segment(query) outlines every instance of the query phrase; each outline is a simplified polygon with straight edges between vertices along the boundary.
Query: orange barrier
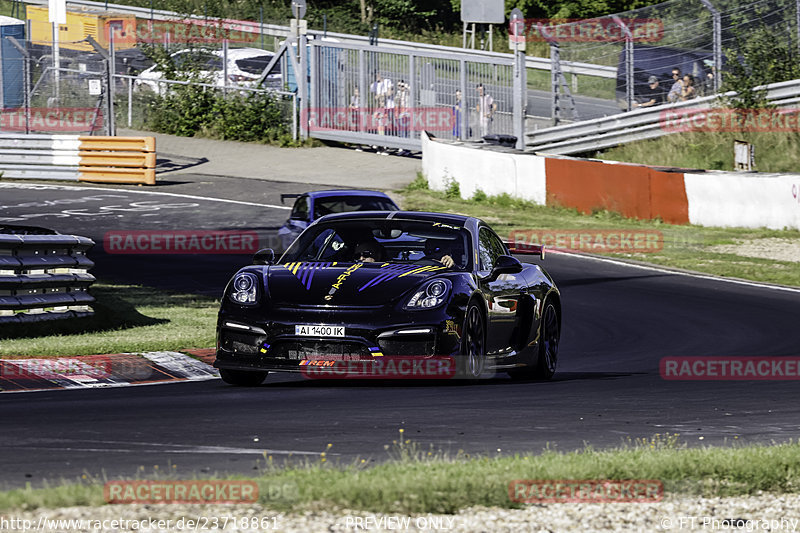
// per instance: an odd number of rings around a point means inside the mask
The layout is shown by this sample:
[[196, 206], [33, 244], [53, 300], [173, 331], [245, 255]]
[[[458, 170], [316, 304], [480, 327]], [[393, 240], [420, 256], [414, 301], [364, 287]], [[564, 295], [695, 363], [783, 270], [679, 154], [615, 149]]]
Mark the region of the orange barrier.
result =
[[571, 159], [547, 158], [545, 162], [547, 201], [569, 207], [574, 207], [586, 214], [601, 208], [620, 213], [627, 217], [646, 219], [659, 218], [670, 223], [688, 223], [688, 203], [683, 183], [683, 174], [662, 172], [643, 166], [609, 163]]
[[154, 137], [128, 137], [80, 136], [79, 154], [80, 158], [78, 181], [105, 183], [140, 184], [155, 185], [156, 154]]

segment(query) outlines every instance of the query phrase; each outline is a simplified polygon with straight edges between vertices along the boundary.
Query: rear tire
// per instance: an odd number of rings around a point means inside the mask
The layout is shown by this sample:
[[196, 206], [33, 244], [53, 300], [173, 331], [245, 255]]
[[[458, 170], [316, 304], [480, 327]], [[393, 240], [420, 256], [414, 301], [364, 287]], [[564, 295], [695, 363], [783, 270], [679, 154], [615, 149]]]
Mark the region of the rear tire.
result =
[[223, 381], [231, 385], [251, 387], [261, 385], [269, 372], [265, 371], [245, 371], [225, 369], [220, 369], [220, 375]]
[[463, 379], [474, 380], [481, 378], [484, 373], [486, 364], [485, 348], [486, 330], [483, 315], [479, 307], [474, 303], [470, 303], [465, 314], [465, 319], [462, 331], [462, 344], [461, 355], [458, 361], [458, 377]]

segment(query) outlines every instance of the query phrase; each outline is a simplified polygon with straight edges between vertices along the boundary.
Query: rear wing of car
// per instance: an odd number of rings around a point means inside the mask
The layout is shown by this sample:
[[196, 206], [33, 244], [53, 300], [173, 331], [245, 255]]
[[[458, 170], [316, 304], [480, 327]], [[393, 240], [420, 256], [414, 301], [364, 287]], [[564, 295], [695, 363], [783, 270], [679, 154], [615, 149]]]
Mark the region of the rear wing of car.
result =
[[530, 244], [518, 242], [505, 242], [510, 254], [529, 255], [538, 255], [542, 261], [545, 257], [545, 244]]
[[303, 193], [290, 193], [286, 194], [281, 194], [280, 196], [282, 205], [283, 204], [285, 204], [285, 200], [288, 199], [294, 199], [298, 198], [303, 195], [301, 194]]

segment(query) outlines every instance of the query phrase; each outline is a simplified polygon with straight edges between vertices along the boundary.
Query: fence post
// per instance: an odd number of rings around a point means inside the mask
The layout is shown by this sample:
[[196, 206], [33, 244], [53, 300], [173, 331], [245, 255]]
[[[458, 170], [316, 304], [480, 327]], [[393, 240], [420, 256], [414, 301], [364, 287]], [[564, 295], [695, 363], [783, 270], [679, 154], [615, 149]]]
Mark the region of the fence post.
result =
[[559, 46], [557, 42], [551, 40], [550, 44], [551, 66], [551, 119], [554, 126], [558, 125], [559, 119], [559, 84], [558, 73], [560, 70], [560, 57]]
[[[461, 97], [460, 108], [457, 113], [457, 119], [461, 119], [461, 123], [458, 128], [457, 132], [460, 133], [457, 140], [467, 139], [471, 138], [469, 130], [469, 108], [467, 104], [467, 64], [465, 59], [460, 59], [460, 82]], [[456, 105], [459, 105], [457, 101]]]
[[369, 96], [368, 89], [368, 83], [366, 77], [367, 73], [365, 51], [362, 49], [358, 49], [358, 78], [359, 92], [358, 127], [358, 131], [362, 133], [364, 132], [365, 121], [363, 119], [365, 115], [364, 113], [365, 105]]
[[623, 21], [617, 15], [610, 17], [622, 30], [625, 35], [625, 51], [626, 59], [625, 63], [626, 77], [626, 101], [627, 111], [633, 110], [635, 81], [634, 76], [634, 58], [633, 37], [631, 31]]
[[227, 96], [227, 87], [229, 82], [228, 61], [228, 40], [224, 38], [222, 43], [223, 65], [223, 85], [222, 83], [223, 91], [223, 97]]
[[127, 112], [128, 128], [132, 128], [132, 97], [133, 93], [132, 89], [133, 83], [133, 78], [129, 77], [128, 80], [128, 108]]
[[306, 35], [301, 33], [297, 41], [297, 47], [300, 54], [299, 68], [300, 72], [297, 77], [298, 93], [300, 100], [300, 136], [302, 140], [308, 139], [308, 110], [309, 106], [308, 97], [308, 48]]
[[524, 135], [525, 127], [525, 113], [527, 81], [526, 55], [523, 49], [514, 53], [513, 105], [513, 134], [517, 137], [516, 146], [517, 150], [524, 150], [525, 146], [525, 139]]
[[714, 60], [716, 71], [713, 80], [714, 91], [719, 92], [721, 83], [722, 63], [721, 36], [721, 16], [719, 11], [713, 6], [709, 0], [700, 0], [703, 5], [711, 13], [713, 22], [713, 48]]
[[409, 124], [408, 133], [409, 138], [413, 139], [417, 137], [418, 132], [415, 131], [413, 125], [413, 113], [416, 113], [416, 101], [415, 94], [416, 88], [415, 75], [416, 65], [414, 53], [409, 54], [409, 63], [408, 61], [409, 69], [408, 96], [406, 100], [406, 106], [410, 106], [411, 110], [407, 109], [404, 111], [407, 113], [411, 112], [411, 124]]

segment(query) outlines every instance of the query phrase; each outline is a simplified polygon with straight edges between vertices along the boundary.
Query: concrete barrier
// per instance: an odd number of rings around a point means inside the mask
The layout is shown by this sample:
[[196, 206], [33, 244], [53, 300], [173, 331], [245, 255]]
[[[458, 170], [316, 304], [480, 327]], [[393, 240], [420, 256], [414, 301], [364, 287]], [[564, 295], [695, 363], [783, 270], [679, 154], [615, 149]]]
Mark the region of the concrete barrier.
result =
[[155, 185], [156, 150], [154, 137], [103, 137], [74, 135], [0, 134], [0, 170], [4, 178], [82, 181], [105, 183], [144, 184]]
[[782, 229], [800, 229], [800, 174], [769, 174], [711, 171], [686, 173], [682, 171], [609, 161], [591, 160], [559, 156], [542, 156], [484, 145], [431, 139], [423, 132], [423, 172], [433, 190], [445, 190], [451, 180], [459, 184], [462, 198], [470, 198], [478, 188], [489, 195], [507, 194], [543, 205], [557, 205], [575, 208], [585, 213], [603, 209], [621, 213], [627, 217], [645, 219], [660, 219], [668, 223], [710, 226]]

